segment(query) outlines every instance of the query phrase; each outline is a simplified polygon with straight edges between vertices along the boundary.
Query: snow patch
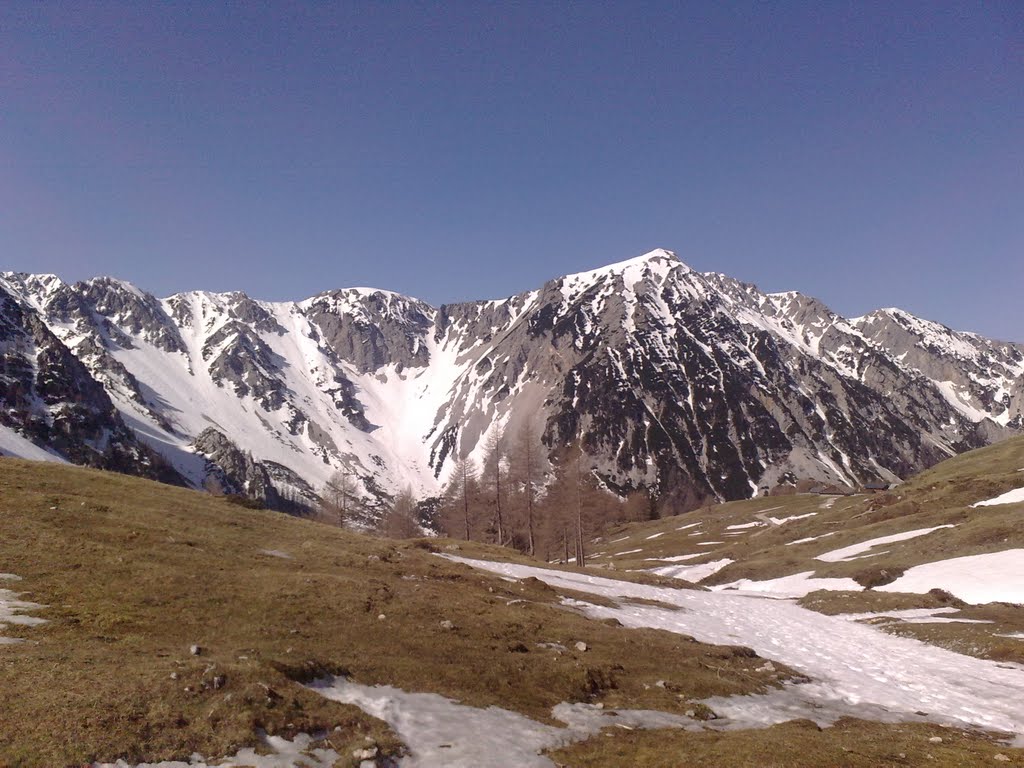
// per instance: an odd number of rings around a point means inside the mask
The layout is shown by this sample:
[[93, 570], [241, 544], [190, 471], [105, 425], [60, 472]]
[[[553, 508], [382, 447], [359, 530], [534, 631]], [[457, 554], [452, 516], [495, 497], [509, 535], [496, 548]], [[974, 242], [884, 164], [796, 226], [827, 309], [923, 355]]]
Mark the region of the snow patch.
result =
[[838, 532], [834, 531], [828, 533], [796, 540], [787, 543], [786, 546], [796, 545], [811, 542], [835, 535]]
[[906, 571], [902, 577], [889, 584], [874, 588], [879, 591], [894, 592], [925, 593], [934, 588], [944, 589], [962, 600], [974, 604], [1001, 602], [1024, 604], [1024, 549], [1011, 549], [1006, 551], [947, 559], [916, 566]]
[[1020, 503], [1024, 503], [1024, 487], [1009, 491], [991, 499], [980, 501], [970, 505], [973, 508], [998, 505]]
[[410, 754], [397, 762], [403, 768], [503, 768], [508, 765], [523, 768], [554, 768], [555, 763], [538, 753], [586, 739], [603, 728], [617, 725], [636, 728], [700, 727], [688, 718], [663, 712], [640, 710], [603, 710], [593, 705], [561, 703], [552, 709], [552, 716], [568, 726], [561, 728], [540, 723], [518, 713], [492, 706], [484, 709], [464, 705], [434, 693], [410, 693], [394, 687], [361, 685], [341, 678], [329, 678], [311, 683], [310, 689], [331, 700], [354, 705], [371, 715], [387, 722], [409, 749]]
[[668, 566], [651, 569], [652, 573], [659, 575], [683, 580], [696, 583], [716, 573], [735, 561], [726, 558], [705, 563], [686, 566]]
[[909, 609], [851, 614], [841, 614], [837, 617], [850, 621], [869, 621], [879, 619], [889, 619], [898, 620], [908, 624], [913, 623], [991, 623], [993, 621], [962, 618], [951, 618], [943, 614], [956, 613], [960, 610], [951, 606], [941, 608], [929, 608]]
[[[25, 615], [25, 612], [37, 610], [45, 607], [44, 605], [19, 599], [19, 593], [6, 589], [0, 589], [0, 631], [6, 626], [36, 626], [47, 621], [41, 618]], [[17, 638], [5, 637], [0, 634], [0, 645], [8, 645], [22, 642]], [[21, 578], [13, 574], [0, 574], [0, 579], [8, 581], [17, 581]]]
[[267, 750], [271, 750], [271, 754], [258, 754], [254, 748], [242, 748], [235, 755], [209, 761], [198, 753], [192, 755], [188, 762], [178, 761], [163, 761], [156, 763], [145, 763], [134, 765], [122, 760], [112, 763], [92, 763], [91, 768], [293, 768], [332, 768], [342, 756], [331, 748], [310, 748], [315, 737], [300, 733], [292, 741], [282, 737], [260, 734], [261, 746]]
[[789, 522], [806, 518], [817, 515], [817, 512], [804, 513], [806, 514], [789, 516], [781, 518], [771, 517], [768, 518], [773, 525], [779, 526]]
[[747, 529], [752, 528], [760, 527], [766, 524], [758, 520], [757, 521], [747, 523], [731, 525], [726, 527], [726, 530], [730, 531]]
[[645, 561], [670, 562], [680, 562], [704, 556], [706, 553], [701, 552], [675, 556], [645, 558]]
[[923, 536], [940, 529], [956, 527], [952, 523], [933, 527], [908, 531], [887, 536], [880, 537], [817, 555], [816, 559], [827, 562], [847, 562], [857, 558], [857, 556], [878, 545], [898, 542]]
[[[591, 593], [608, 598], [641, 598], [669, 604], [671, 608], [632, 602], [615, 608], [584, 603], [587, 614], [598, 619], [615, 618], [628, 627], [648, 627], [689, 635], [704, 643], [748, 645], [760, 655], [786, 664], [811, 677], [815, 682], [791, 686], [762, 700], [767, 714], [789, 719], [793, 716], [781, 708], [781, 702], [800, 703], [805, 711], [842, 711], [871, 719], [914, 720], [925, 716], [929, 721], [960, 723], [1015, 734], [1018, 745], [1024, 745], [1024, 670], [959, 654], [909, 638], [889, 635], [872, 626], [816, 613], [785, 601], [772, 601], [727, 593], [652, 587], [579, 573], [554, 571], [543, 568], [449, 557], [450, 559], [512, 578], [536, 577], [555, 587]], [[1024, 563], [1023, 550], [1015, 550], [1018, 563]], [[716, 710], [721, 703], [709, 704]]]
[[743, 579], [725, 584], [712, 586], [711, 590], [720, 591], [728, 590], [739, 594], [754, 595], [776, 598], [799, 598], [817, 590], [848, 591], [860, 591], [864, 588], [851, 578], [814, 578], [814, 571], [806, 571], [787, 576], [761, 581]]

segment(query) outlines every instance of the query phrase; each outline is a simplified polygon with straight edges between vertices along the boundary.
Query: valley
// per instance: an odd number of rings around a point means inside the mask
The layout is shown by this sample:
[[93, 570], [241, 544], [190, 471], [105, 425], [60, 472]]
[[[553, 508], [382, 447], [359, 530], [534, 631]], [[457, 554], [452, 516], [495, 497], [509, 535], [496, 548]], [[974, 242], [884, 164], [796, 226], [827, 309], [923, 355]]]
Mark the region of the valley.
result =
[[[647, 523], [631, 523], [589, 544], [587, 569], [540, 563], [511, 550], [451, 539], [388, 540], [239, 505], [225, 498], [95, 470], [11, 459], [0, 459], [0, 558], [5, 574], [0, 634], [14, 641], [0, 645], [0, 684], [8, 703], [0, 726], [0, 765], [194, 765], [192, 754], [253, 766], [434, 765], [676, 765], [768, 765], [928, 765], [1023, 764], [1024, 612], [1018, 597], [1020, 557], [988, 570], [953, 568], [932, 585], [895, 593], [901, 575], [931, 563], [1021, 551], [1020, 502], [977, 505], [1023, 486], [1024, 439], [1013, 439], [945, 462], [889, 492], [843, 497], [808, 494], [727, 503]], [[456, 738], [451, 724], [480, 722]]]

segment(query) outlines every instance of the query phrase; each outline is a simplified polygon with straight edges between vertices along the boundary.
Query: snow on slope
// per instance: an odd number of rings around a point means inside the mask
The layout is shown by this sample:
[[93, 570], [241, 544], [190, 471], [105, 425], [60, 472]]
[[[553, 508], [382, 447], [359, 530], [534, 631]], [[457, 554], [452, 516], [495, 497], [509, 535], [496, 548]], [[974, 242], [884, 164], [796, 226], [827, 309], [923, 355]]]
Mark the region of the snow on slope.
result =
[[[215, 427], [257, 460], [281, 464], [316, 488], [342, 465], [390, 493], [410, 485], [418, 496], [434, 495], [447, 477], [456, 451], [479, 462], [486, 435], [529, 419], [549, 444], [584, 437], [605, 454], [593, 457], [595, 467], [621, 488], [654, 483], [679, 471], [703, 495], [726, 499], [758, 494], [789, 472], [825, 481], [855, 484], [876, 473], [889, 480], [934, 460], [932, 444], [946, 454], [982, 439], [965, 433], [964, 396], [979, 409], [979, 392], [954, 393], [932, 376], [935, 391], [912, 400], [906, 418], [930, 423], [922, 445], [894, 448], [862, 436], [898, 430], [901, 416], [865, 394], [865, 360], [872, 355], [923, 387], [920, 361], [886, 356], [894, 316], [848, 322], [817, 301], [794, 292], [769, 295], [725, 276], [694, 272], [669, 251], [658, 249], [633, 259], [549, 281], [542, 289], [501, 300], [434, 308], [392, 292], [367, 288], [331, 291], [301, 302], [259, 302], [238, 293], [189, 292], [160, 301], [125, 282], [104, 278], [70, 286], [53, 277], [5, 273], [0, 281], [24, 299], [106, 387], [126, 422], [196, 484], [203, 480], [207, 461], [194, 453], [194, 441], [207, 427]], [[997, 409], [1005, 423], [1012, 411], [1010, 374], [1024, 366], [1017, 348], [954, 333], [955, 344], [936, 348], [934, 328], [900, 324], [899, 345], [915, 344], [913, 333], [931, 334], [921, 344], [1003, 375]], [[612, 416], [621, 396], [629, 401], [630, 413]], [[637, 457], [623, 456], [622, 445], [632, 446]], [[857, 428], [864, 415], [880, 421]], [[935, 405], [949, 399], [957, 413]]]
[[66, 463], [65, 459], [34, 444], [9, 427], [0, 424], [0, 455], [15, 457], [39, 461], [50, 461], [62, 463]]
[[980, 501], [970, 505], [973, 508], [1007, 504], [1024, 503], [1024, 487], [1011, 490], [991, 499]]
[[851, 591], [860, 591], [864, 588], [851, 578], [841, 577], [818, 578], [814, 576], [815, 571], [807, 571], [762, 581], [746, 579], [709, 587], [714, 591], [728, 591], [735, 594], [748, 595], [756, 595], [780, 599], [800, 598], [816, 590]]
[[811, 683], [791, 686], [781, 692], [768, 695], [767, 701], [777, 700], [780, 706], [803, 701], [807, 712], [852, 714], [859, 711], [870, 719], [916, 719], [919, 712], [938, 722], [952, 721], [1015, 734], [1019, 745], [1024, 745], [1024, 669], [961, 655], [908, 638], [888, 635], [869, 626], [813, 612], [790, 603], [724, 593], [651, 587], [582, 574], [520, 565], [448, 557], [453, 560], [514, 579], [535, 577], [553, 586], [613, 598], [641, 598], [675, 606], [682, 610], [632, 603], [615, 608], [576, 602], [595, 619], [614, 618], [629, 627], [648, 627], [689, 635], [705, 643], [749, 645], [761, 656], [787, 664], [813, 678]]
[[1024, 605], [1024, 549], [1012, 549], [1007, 551], [953, 558], [924, 564], [910, 568], [902, 576], [892, 583], [876, 588], [880, 591], [924, 593], [934, 588], [944, 589], [966, 602], [978, 604], [1000, 601]]
[[929, 534], [936, 530], [955, 527], [952, 523], [933, 527], [908, 531], [876, 538], [831, 551], [818, 555], [816, 559], [827, 562], [844, 562], [858, 558], [863, 553], [879, 545], [900, 542]]
[[716, 573], [735, 561], [727, 558], [718, 560], [694, 565], [682, 565], [666, 566], [650, 569], [655, 574], [696, 583]]

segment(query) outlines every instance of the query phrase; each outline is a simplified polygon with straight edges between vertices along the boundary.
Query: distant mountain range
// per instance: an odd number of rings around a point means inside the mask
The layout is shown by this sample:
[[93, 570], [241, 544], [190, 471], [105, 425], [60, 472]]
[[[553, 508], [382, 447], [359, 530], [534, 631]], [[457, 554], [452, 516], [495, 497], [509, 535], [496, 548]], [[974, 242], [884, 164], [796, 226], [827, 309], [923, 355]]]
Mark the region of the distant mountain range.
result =
[[636, 259], [549, 281], [539, 289], [500, 300], [433, 306], [389, 291], [359, 288], [328, 291], [300, 302], [262, 302], [240, 293], [188, 292], [160, 300], [128, 283], [105, 277], [68, 285], [55, 276], [0, 272], [0, 453], [97, 465], [199, 487], [208, 484], [265, 499], [272, 507], [315, 503], [318, 490], [334, 471], [345, 466], [367, 497], [383, 499], [408, 486], [420, 497], [438, 494], [458, 455], [481, 460], [486, 439], [496, 429], [513, 439], [532, 439], [543, 456], [578, 443], [590, 468], [612, 489], [653, 489], [682, 508], [710, 499], [741, 499], [799, 479], [848, 485], [897, 480], [953, 454], [1009, 436], [1024, 427], [1024, 346], [958, 332], [892, 308], [845, 320], [819, 301], [794, 292], [770, 294], [721, 274], [694, 272], [669, 251], [656, 250]]

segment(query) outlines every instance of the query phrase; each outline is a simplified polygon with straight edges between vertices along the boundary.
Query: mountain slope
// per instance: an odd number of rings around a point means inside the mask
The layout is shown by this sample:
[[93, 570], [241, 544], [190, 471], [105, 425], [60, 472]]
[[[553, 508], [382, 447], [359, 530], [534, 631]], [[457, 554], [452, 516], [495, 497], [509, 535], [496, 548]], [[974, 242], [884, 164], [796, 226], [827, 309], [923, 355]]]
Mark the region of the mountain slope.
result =
[[593, 470], [616, 491], [650, 487], [682, 509], [709, 499], [741, 499], [798, 479], [851, 485], [900, 478], [948, 456], [1002, 437], [1022, 427], [1024, 348], [955, 332], [892, 310], [848, 322], [815, 300], [795, 293], [769, 295], [723, 275], [695, 273], [668, 251], [658, 250], [629, 261], [550, 281], [539, 289], [506, 299], [431, 307], [415, 299], [372, 288], [330, 291], [301, 302], [260, 302], [241, 294], [184, 293], [160, 300], [122, 281], [100, 278], [68, 286], [55, 277], [3, 273], [0, 288], [10, 294], [100, 382], [124, 422], [196, 486], [207, 483], [265, 498], [312, 505], [318, 488], [341, 466], [358, 478], [364, 497], [382, 499], [409, 485], [418, 496], [436, 495], [459, 455], [482, 460], [486, 438], [497, 429], [531, 436], [545, 456], [579, 441]]

